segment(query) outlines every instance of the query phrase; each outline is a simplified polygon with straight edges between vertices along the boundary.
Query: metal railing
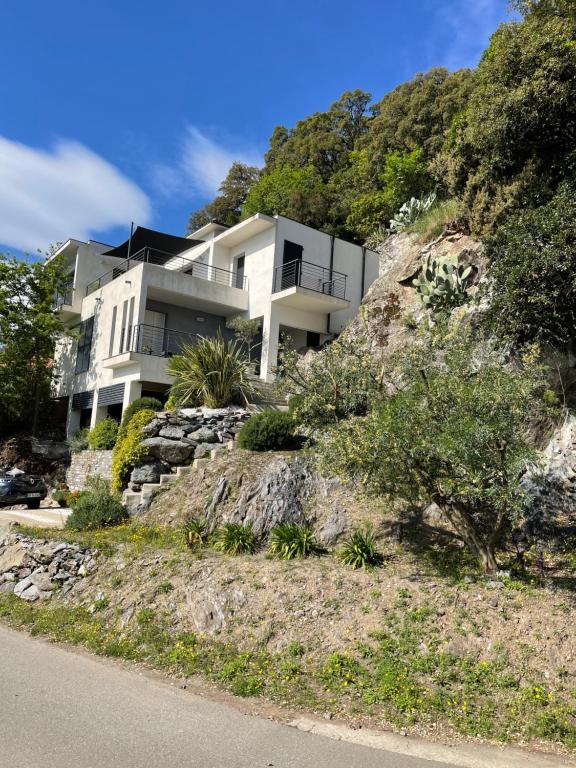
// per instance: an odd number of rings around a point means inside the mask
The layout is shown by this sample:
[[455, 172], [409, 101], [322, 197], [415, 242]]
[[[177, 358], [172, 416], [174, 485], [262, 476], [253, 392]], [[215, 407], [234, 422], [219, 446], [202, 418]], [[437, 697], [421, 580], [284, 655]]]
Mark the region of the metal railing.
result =
[[302, 287], [320, 293], [329, 295], [338, 298], [345, 299], [347, 275], [304, 261], [297, 260], [281, 265], [275, 268], [274, 293], [293, 287]]
[[201, 337], [196, 333], [186, 332], [143, 324], [138, 324], [128, 330], [128, 344], [120, 346], [124, 352], [137, 352], [154, 356], [169, 357], [181, 353], [182, 347], [195, 344]]
[[180, 272], [196, 277], [231, 287], [247, 290], [247, 280], [243, 275], [220, 268], [205, 264], [180, 256], [149, 248], [143, 248], [129, 258], [118, 263], [115, 267], [87, 285], [86, 290], [86, 296], [124, 274], [141, 263], [147, 263], [162, 267], [170, 271]]

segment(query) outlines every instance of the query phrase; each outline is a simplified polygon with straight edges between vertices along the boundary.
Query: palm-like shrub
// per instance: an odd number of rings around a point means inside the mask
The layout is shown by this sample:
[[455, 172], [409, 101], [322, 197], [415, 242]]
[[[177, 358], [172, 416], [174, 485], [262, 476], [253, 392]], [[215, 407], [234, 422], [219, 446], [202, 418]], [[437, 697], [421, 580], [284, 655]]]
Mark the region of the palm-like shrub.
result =
[[307, 557], [317, 550], [317, 543], [311, 526], [306, 524], [280, 523], [272, 529], [270, 537], [270, 552], [281, 559], [291, 559]]
[[183, 529], [186, 542], [189, 548], [194, 549], [202, 545], [207, 540], [207, 522], [205, 518], [201, 517], [190, 517], [184, 522]]
[[356, 569], [361, 568], [366, 568], [378, 565], [382, 559], [376, 548], [376, 540], [374, 532], [370, 526], [366, 526], [363, 528], [354, 529], [343, 545], [339, 553], [339, 556], [343, 563]]
[[175, 378], [171, 390], [171, 397], [181, 405], [201, 403], [208, 407], [214, 408], [227, 406], [240, 397], [245, 400], [254, 389], [248, 378], [249, 370], [249, 362], [237, 340], [225, 340], [219, 331], [217, 338], [203, 338], [197, 344], [184, 346], [182, 354], [172, 357], [168, 365], [168, 373]]
[[228, 522], [214, 532], [213, 545], [216, 550], [233, 555], [245, 553], [254, 553], [258, 547], [258, 539], [252, 528], [252, 523], [243, 524]]

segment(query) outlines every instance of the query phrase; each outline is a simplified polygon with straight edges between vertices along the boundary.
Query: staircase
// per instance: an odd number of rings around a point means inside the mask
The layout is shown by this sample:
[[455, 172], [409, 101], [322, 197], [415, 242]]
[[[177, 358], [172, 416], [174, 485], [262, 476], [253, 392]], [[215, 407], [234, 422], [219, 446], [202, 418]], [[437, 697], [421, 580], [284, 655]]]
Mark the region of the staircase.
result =
[[173, 467], [175, 468], [173, 472], [160, 475], [160, 479], [158, 483], [146, 483], [142, 485], [141, 491], [133, 491], [127, 490], [123, 492], [122, 503], [129, 511], [135, 509], [141, 504], [150, 500], [159, 489], [171, 484], [175, 480], [188, 475], [205, 466], [220, 453], [224, 450], [233, 450], [237, 447], [234, 442], [229, 442], [222, 448], [215, 448], [210, 453], [210, 458], [195, 459], [191, 465]]
[[255, 393], [250, 398], [247, 409], [256, 412], [267, 410], [276, 410], [287, 411], [288, 409], [286, 398], [278, 395], [272, 382], [266, 382], [255, 376], [250, 376], [249, 380], [255, 389]]

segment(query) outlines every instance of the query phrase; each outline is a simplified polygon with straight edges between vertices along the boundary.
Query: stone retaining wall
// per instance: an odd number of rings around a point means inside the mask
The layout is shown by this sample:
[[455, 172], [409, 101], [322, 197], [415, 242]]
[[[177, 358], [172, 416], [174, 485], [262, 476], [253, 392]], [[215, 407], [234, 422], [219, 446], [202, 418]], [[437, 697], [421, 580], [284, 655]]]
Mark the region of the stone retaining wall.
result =
[[66, 474], [66, 480], [70, 490], [84, 490], [88, 476], [98, 475], [107, 480], [111, 480], [112, 476], [112, 450], [86, 450], [77, 453], [73, 453], [71, 457], [71, 463]]

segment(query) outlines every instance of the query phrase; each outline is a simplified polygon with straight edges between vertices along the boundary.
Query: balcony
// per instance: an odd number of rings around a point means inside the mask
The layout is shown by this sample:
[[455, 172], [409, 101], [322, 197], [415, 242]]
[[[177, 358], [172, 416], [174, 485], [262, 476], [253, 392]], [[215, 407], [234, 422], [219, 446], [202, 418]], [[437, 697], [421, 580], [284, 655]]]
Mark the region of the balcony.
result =
[[77, 306], [74, 306], [74, 302], [75, 298], [78, 299], [78, 297], [74, 295], [74, 289], [73, 284], [58, 291], [55, 296], [53, 304], [54, 311], [58, 312], [61, 320], [66, 321], [70, 319], [75, 315], [80, 314], [80, 309], [78, 305], [78, 301], [76, 302]]
[[296, 260], [275, 268], [274, 277], [273, 301], [300, 309], [306, 309], [314, 311], [332, 312], [347, 308], [350, 304], [346, 297], [346, 287], [347, 275], [306, 261]]
[[180, 273], [221, 285], [247, 291], [247, 281], [245, 277], [236, 273], [152, 248], [143, 248], [129, 258], [119, 262], [115, 267], [87, 285], [86, 290], [86, 296], [90, 294], [126, 273], [131, 269], [141, 264], [151, 264], [162, 268], [166, 271]]
[[128, 337], [126, 345], [121, 339], [121, 353], [109, 358], [103, 362], [103, 366], [109, 368], [118, 368], [131, 365], [141, 359], [141, 354], [155, 357], [168, 358], [181, 353], [184, 347], [194, 344], [201, 338], [198, 334], [163, 328], [143, 324], [139, 324], [125, 330]]

